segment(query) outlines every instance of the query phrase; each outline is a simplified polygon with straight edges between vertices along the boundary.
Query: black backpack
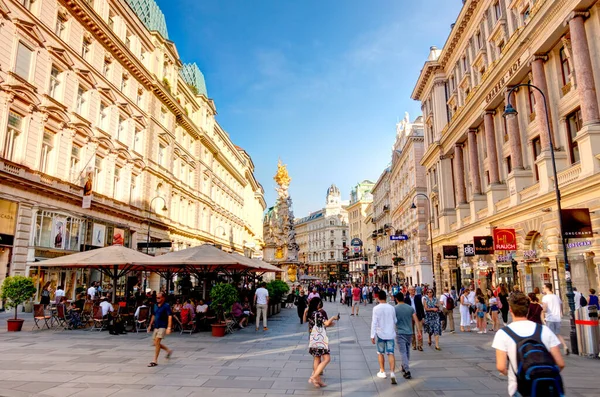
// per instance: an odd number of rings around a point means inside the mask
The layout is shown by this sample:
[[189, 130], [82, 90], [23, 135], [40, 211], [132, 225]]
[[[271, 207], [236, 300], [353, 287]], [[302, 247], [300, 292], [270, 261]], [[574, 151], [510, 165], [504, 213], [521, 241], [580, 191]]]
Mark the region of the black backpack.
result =
[[455, 308], [455, 304], [454, 300], [451, 296], [450, 294], [445, 294], [446, 298], [446, 310], [452, 310]]
[[537, 324], [534, 333], [530, 336], [523, 337], [518, 335], [507, 326], [503, 327], [502, 330], [513, 339], [516, 344], [517, 360], [516, 367], [513, 362], [512, 367], [517, 379], [517, 390], [524, 397], [560, 397], [564, 396], [564, 390], [559, 368], [556, 364], [554, 359], [542, 341], [541, 337], [542, 331], [542, 325]]
[[583, 307], [587, 306], [588, 304], [588, 303], [586, 299], [582, 294], [580, 297], [580, 306]]

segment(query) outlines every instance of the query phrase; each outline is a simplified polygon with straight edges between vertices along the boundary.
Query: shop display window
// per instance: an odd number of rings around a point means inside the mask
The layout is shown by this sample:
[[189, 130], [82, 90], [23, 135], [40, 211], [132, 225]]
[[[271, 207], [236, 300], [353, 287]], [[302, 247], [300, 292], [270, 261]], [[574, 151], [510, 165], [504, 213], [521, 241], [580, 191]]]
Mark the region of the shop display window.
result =
[[34, 240], [34, 246], [72, 251], [79, 251], [82, 232], [83, 219], [69, 216], [64, 214], [47, 211], [41, 211], [37, 213]]

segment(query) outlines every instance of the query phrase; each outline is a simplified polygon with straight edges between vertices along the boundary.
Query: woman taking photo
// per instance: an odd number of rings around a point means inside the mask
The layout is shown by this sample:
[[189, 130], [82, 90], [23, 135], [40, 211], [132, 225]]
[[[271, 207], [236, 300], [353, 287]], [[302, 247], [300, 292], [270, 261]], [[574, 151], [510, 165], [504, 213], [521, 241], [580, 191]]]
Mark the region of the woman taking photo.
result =
[[50, 286], [52, 282], [48, 281], [44, 285], [42, 289], [41, 294], [40, 304], [44, 305], [44, 308], [48, 305], [50, 304], [50, 296], [52, 291]]
[[461, 322], [460, 324], [461, 332], [469, 332], [471, 323], [470, 310], [469, 312], [470, 306], [469, 299], [468, 297], [470, 292], [469, 288], [465, 288], [460, 298], [460, 310]]
[[441, 334], [441, 326], [439, 312], [438, 302], [437, 298], [433, 295], [433, 290], [429, 289], [426, 296], [423, 299], [423, 305], [425, 312], [424, 329], [423, 327], [424, 332], [428, 334], [428, 343], [430, 347], [432, 343], [432, 335], [434, 335], [435, 343], [435, 349], [439, 351], [440, 350], [439, 343], [439, 337]]
[[[313, 357], [313, 371], [308, 382], [318, 388], [328, 386], [321, 380], [321, 375], [330, 361], [330, 353], [327, 335], [326, 334], [326, 328], [334, 325], [335, 321], [339, 319], [339, 315], [328, 319], [327, 313], [323, 310], [323, 304], [320, 298], [316, 297], [310, 300], [309, 305], [305, 312], [304, 321], [308, 321], [309, 332], [310, 336], [309, 348], [309, 352]], [[316, 328], [314, 334], [312, 328]], [[319, 343], [313, 343], [317, 339]]]

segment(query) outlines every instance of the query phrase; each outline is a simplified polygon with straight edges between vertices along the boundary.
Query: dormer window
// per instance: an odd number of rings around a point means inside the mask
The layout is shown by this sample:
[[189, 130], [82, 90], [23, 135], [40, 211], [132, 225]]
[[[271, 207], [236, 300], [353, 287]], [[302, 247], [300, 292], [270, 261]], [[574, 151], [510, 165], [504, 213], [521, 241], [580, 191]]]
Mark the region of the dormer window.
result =
[[57, 19], [55, 29], [55, 33], [59, 38], [64, 39], [63, 35], [66, 29], [66, 20], [65, 16], [60, 14], [57, 15]]

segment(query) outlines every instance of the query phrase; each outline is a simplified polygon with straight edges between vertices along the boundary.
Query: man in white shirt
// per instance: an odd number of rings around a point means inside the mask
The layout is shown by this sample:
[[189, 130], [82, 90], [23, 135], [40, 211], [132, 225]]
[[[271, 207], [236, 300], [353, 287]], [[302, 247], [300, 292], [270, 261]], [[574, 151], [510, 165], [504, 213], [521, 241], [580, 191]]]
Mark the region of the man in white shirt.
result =
[[96, 293], [95, 282], [92, 282], [91, 286], [89, 287], [87, 291], [87, 295], [89, 296], [90, 300], [94, 300]]
[[62, 285], [60, 286], [58, 286], [56, 291], [55, 292], [55, 303], [60, 303], [61, 299], [61, 298], [65, 296], [65, 292]]
[[577, 310], [581, 308], [581, 299], [582, 295], [581, 292], [578, 291], [576, 287], [573, 287], [574, 299], [575, 306], [575, 310]]
[[261, 313], [263, 318], [263, 330], [266, 331], [268, 330], [267, 325], [267, 314], [269, 298], [269, 293], [266, 287], [266, 283], [263, 282], [260, 287], [256, 290], [254, 298], [254, 303], [257, 309], [256, 318], [256, 332], [259, 328]]
[[[508, 375], [508, 396], [521, 396], [517, 392], [518, 383], [516, 373], [518, 365], [517, 360], [517, 346], [514, 340], [502, 329], [496, 333], [493, 342], [492, 347], [496, 349], [496, 367], [501, 374]], [[511, 294], [509, 301], [509, 309], [513, 318], [513, 322], [507, 326], [511, 330], [519, 336], [524, 337], [533, 335], [536, 329], [537, 324], [531, 321], [527, 320], [527, 313], [529, 309], [529, 299], [525, 294], [519, 292]], [[560, 343], [558, 339], [551, 331], [548, 327], [542, 325], [541, 340], [554, 359], [557, 366], [562, 370], [565, 364], [559, 348]]]
[[205, 315], [208, 309], [208, 305], [206, 305], [204, 301], [201, 299], [198, 304], [196, 308], [196, 314], [200, 314]]
[[386, 378], [385, 365], [385, 360], [384, 353], [388, 356], [390, 371], [391, 384], [397, 384], [396, 377], [394, 372], [395, 368], [395, 356], [394, 356], [396, 332], [396, 312], [394, 307], [387, 303], [386, 291], [380, 290], [378, 294], [379, 304], [373, 308], [371, 328], [371, 339], [372, 343], [377, 345], [378, 358], [380, 370], [376, 377], [382, 378]]
[[104, 317], [108, 315], [109, 313], [114, 311], [114, 309], [111, 303], [108, 302], [106, 297], [104, 297], [103, 296], [102, 301], [99, 305], [102, 309], [102, 316]]
[[569, 351], [564, 339], [560, 334], [562, 316], [561, 311], [562, 303], [559, 297], [552, 292], [552, 283], [545, 283], [543, 289], [544, 295], [542, 298], [542, 303], [545, 313], [546, 324], [550, 329], [558, 338], [562, 344], [565, 354], [568, 355]]

